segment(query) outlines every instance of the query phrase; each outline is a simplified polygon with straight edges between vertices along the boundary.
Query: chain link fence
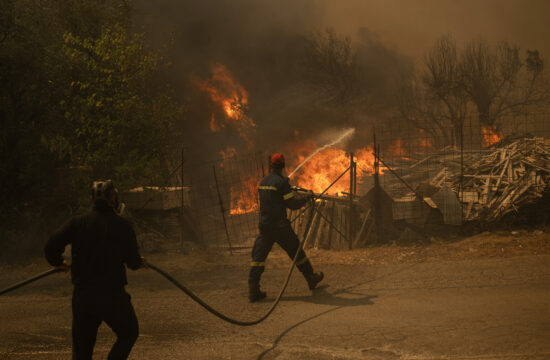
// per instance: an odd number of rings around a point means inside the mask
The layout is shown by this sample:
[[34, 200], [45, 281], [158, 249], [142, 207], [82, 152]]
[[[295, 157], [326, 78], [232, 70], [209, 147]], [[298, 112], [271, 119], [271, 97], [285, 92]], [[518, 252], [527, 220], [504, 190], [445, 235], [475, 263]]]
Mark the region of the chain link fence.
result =
[[257, 187], [263, 176], [267, 175], [268, 169], [268, 154], [259, 152], [241, 156], [235, 155], [228, 158], [211, 161], [204, 161], [184, 164], [184, 184], [189, 187], [190, 194], [189, 198], [190, 204], [184, 204], [196, 228], [197, 236], [202, 243], [211, 246], [218, 246], [236, 248], [244, 246], [251, 246], [257, 234], [259, 206]]

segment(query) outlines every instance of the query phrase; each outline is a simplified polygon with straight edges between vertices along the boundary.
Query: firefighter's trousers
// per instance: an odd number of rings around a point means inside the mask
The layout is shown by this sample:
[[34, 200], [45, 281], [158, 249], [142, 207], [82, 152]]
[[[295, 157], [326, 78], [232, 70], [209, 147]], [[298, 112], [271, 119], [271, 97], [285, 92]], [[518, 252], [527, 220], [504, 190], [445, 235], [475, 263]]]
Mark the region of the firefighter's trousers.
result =
[[[285, 251], [292, 261], [299, 247], [299, 239], [288, 222], [282, 226], [270, 228], [268, 227], [260, 227], [260, 234], [256, 239], [252, 251], [252, 259], [249, 277], [249, 285], [254, 286], [259, 285], [260, 279], [265, 267], [265, 262], [270, 251], [274, 243], [279, 244]], [[313, 268], [304, 251], [301, 249], [296, 263], [297, 267], [307, 280], [313, 273]]]
[[72, 301], [73, 315], [73, 325], [72, 329], [73, 343], [73, 360], [91, 360], [99, 326], [103, 320], [113, 331], [117, 337], [116, 341], [107, 357], [108, 360], [120, 360], [127, 359], [134, 344], [138, 337], [138, 322], [129, 296], [123, 288], [110, 290], [82, 289], [75, 288]]

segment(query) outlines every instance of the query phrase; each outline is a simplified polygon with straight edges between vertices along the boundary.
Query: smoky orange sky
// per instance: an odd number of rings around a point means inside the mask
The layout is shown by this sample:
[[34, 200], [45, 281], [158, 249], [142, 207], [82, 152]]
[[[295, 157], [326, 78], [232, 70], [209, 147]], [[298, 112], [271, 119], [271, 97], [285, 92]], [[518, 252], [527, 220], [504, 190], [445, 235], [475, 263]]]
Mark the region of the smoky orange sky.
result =
[[[139, 32], [145, 33], [151, 46], [162, 51], [165, 58], [172, 64], [165, 79], [186, 102], [185, 133], [194, 134], [187, 142], [203, 138], [195, 134], [210, 135], [211, 114], [217, 109], [195, 89], [188, 86], [190, 78], [210, 79], [213, 64], [222, 64], [236, 81], [248, 94], [247, 114], [256, 124], [256, 135], [267, 146], [294, 138], [296, 133], [312, 136], [327, 129], [363, 126], [365, 139], [371, 122], [386, 123], [395, 106], [395, 88], [400, 76], [410, 74], [414, 68], [421, 68], [424, 55], [440, 37], [450, 33], [461, 47], [465, 42], [482, 38], [493, 44], [504, 40], [518, 46], [523, 58], [527, 49], [538, 49], [545, 60], [550, 59], [550, 0], [199, 0], [134, 0], [136, 25]], [[331, 27], [339, 37], [348, 36], [355, 40], [351, 45], [360, 50], [365, 92], [360, 99], [369, 99], [374, 105], [367, 109], [356, 104], [327, 104], [319, 91], [312, 83], [303, 60], [304, 39], [322, 31]], [[234, 134], [219, 132], [213, 146], [240, 138]], [[322, 71], [318, 71], [313, 81], [322, 79]]]
[[340, 32], [353, 35], [359, 26], [366, 26], [378, 35], [384, 43], [416, 58], [420, 58], [441, 34], [450, 33], [460, 42], [482, 37], [490, 41], [508, 41], [518, 45], [523, 49], [539, 49], [547, 59], [550, 52], [550, 1], [546, 0], [338, 0], [328, 0], [323, 2], [325, 6], [323, 23], [328, 26], [333, 27]]
[[[524, 49], [538, 49], [546, 59], [550, 53], [550, 0], [201, 0], [134, 0], [138, 22], [158, 43], [166, 43], [171, 34], [179, 35], [185, 27], [188, 35], [196, 38], [195, 43], [206, 42], [215, 47], [231, 48], [231, 43], [248, 42], [255, 37], [276, 28], [287, 32], [306, 33], [331, 27], [341, 35], [353, 37], [361, 27], [365, 27], [377, 35], [379, 40], [388, 47], [417, 59], [421, 58], [440, 36], [450, 33], [459, 43], [482, 37], [490, 42], [508, 41]], [[196, 31], [202, 27], [209, 29], [207, 34], [204, 30]]]

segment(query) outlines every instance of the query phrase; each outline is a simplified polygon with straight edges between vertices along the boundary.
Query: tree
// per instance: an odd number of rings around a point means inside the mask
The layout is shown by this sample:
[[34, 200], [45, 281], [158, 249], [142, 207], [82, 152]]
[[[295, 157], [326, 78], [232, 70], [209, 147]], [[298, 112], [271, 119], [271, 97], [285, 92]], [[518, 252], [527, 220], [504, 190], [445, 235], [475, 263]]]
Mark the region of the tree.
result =
[[320, 91], [322, 102], [341, 105], [346, 104], [358, 95], [359, 88], [358, 79], [358, 66], [350, 38], [348, 37], [339, 37], [334, 30], [328, 29], [323, 32], [318, 32], [305, 39], [305, 45], [304, 60], [307, 72], [307, 80]]
[[[0, 84], [0, 163], [0, 197], [3, 201], [0, 205], [0, 231], [25, 223], [26, 216], [35, 224], [46, 215], [75, 210], [75, 195], [87, 196], [84, 190], [93, 176], [120, 177], [122, 188], [142, 181], [154, 182], [164, 173], [163, 158], [170, 140], [177, 136], [171, 129], [171, 124], [179, 114], [180, 109], [164, 86], [155, 85], [155, 76], [164, 63], [159, 57], [145, 50], [140, 37], [132, 35], [130, 16], [126, 0], [0, 0]], [[68, 178], [64, 175], [78, 173], [77, 169], [86, 169], [86, 179]], [[106, 155], [107, 150], [115, 155]]]
[[151, 79], [159, 67], [161, 58], [144, 50], [140, 36], [129, 33], [119, 25], [109, 29], [104, 29], [99, 38], [80, 38], [70, 33], [64, 34], [63, 59], [62, 64], [71, 76], [67, 80], [65, 97], [60, 103], [64, 118], [48, 130], [43, 139], [54, 152], [70, 166], [89, 167], [94, 177], [112, 177], [118, 179], [119, 186], [126, 188], [144, 183], [163, 184], [166, 173], [165, 160], [169, 151], [170, 139], [174, 139], [173, 125], [180, 112], [180, 108], [164, 90], [152, 86]]
[[526, 60], [521, 61], [519, 48], [504, 42], [493, 48], [484, 40], [476, 40], [468, 43], [462, 54], [459, 72], [461, 77], [460, 86], [467, 95], [469, 100], [475, 107], [480, 124], [496, 128], [500, 127], [499, 121], [508, 115], [527, 114], [531, 110], [531, 106], [544, 103], [549, 100], [547, 90], [543, 85], [543, 73], [544, 63], [540, 56], [538, 51], [527, 50]]
[[410, 79], [403, 84], [399, 98], [399, 107], [402, 117], [417, 127], [429, 132], [440, 145], [444, 139], [444, 144], [458, 144], [466, 116], [471, 112], [475, 114], [481, 125], [497, 129], [509, 115], [526, 114], [533, 110], [534, 106], [547, 103], [550, 98], [547, 85], [543, 75], [544, 63], [538, 52], [527, 50], [526, 60], [521, 61], [519, 48], [511, 46], [507, 43], [502, 43], [495, 47], [482, 40], [474, 40], [467, 43], [463, 50], [457, 49], [456, 42], [449, 34], [437, 40], [424, 59], [424, 68], [419, 76]]
[[394, 105], [394, 93], [401, 79], [409, 76], [412, 67], [408, 58], [386, 47], [366, 28], [360, 28], [357, 34], [356, 41], [352, 41], [351, 38], [339, 36], [334, 30], [329, 29], [312, 35], [306, 39], [305, 54], [306, 81], [314, 88], [318, 90], [320, 102], [331, 107], [337, 107], [349, 117], [355, 112], [363, 115], [386, 111]]
[[449, 144], [458, 144], [460, 140], [460, 134], [466, 113], [467, 103], [467, 97], [461, 87], [459, 70], [460, 65], [455, 42], [450, 36], [444, 36], [438, 40], [427, 54], [424, 60], [425, 67], [420, 76], [413, 77], [404, 84], [400, 92], [399, 101], [399, 109], [403, 117], [418, 128], [431, 134], [437, 146]]

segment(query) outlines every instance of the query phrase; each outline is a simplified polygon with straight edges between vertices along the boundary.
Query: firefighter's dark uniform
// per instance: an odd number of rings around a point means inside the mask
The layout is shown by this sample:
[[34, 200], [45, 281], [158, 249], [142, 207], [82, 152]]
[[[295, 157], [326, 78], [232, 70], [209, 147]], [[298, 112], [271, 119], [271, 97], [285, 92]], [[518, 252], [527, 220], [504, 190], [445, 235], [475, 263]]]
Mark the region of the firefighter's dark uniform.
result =
[[125, 265], [134, 270], [139, 268], [142, 264], [134, 230], [128, 221], [119, 216], [102, 200], [96, 200], [92, 211], [84, 215], [72, 218], [54, 233], [45, 246], [46, 260], [53, 266], [60, 266], [63, 260], [62, 254], [66, 245], [71, 244], [72, 261], [71, 272], [74, 289], [72, 302], [73, 316], [72, 336], [73, 340], [73, 359], [91, 359], [98, 329], [103, 320], [115, 332], [117, 339], [107, 359], [126, 359], [138, 336], [138, 322], [129, 296], [124, 289], [127, 282]]
[[[274, 243], [278, 243], [285, 251], [292, 260], [299, 248], [299, 240], [292, 228], [290, 222], [287, 218], [286, 208], [295, 210], [304, 206], [307, 200], [299, 197], [292, 191], [287, 177], [282, 176], [279, 172], [273, 171], [260, 182], [259, 189], [260, 211], [259, 228], [260, 232], [254, 244], [252, 252], [252, 259], [249, 277], [249, 284], [251, 291], [259, 291], [259, 284], [261, 276], [265, 268], [265, 261]], [[312, 266], [302, 249], [298, 256], [296, 264], [310, 285], [314, 275]]]

